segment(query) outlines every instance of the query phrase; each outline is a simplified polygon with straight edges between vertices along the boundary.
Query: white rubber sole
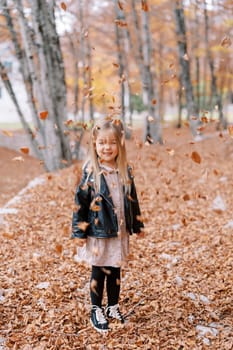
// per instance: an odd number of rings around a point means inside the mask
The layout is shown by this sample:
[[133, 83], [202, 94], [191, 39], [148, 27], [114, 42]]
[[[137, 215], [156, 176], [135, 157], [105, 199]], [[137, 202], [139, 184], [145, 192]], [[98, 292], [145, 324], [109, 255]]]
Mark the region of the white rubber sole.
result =
[[90, 322], [93, 328], [100, 333], [104, 334], [103, 333], [105, 334], [109, 332], [108, 331], [111, 329], [100, 329], [96, 327], [93, 323], [91, 319], [90, 318]]

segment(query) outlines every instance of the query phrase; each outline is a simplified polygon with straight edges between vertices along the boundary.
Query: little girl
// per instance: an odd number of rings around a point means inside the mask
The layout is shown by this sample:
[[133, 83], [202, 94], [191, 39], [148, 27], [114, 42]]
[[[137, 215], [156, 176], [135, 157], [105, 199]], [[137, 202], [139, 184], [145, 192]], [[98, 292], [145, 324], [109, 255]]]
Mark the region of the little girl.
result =
[[[136, 233], [142, 235], [143, 224], [140, 220], [140, 210], [135, 186], [131, 170], [127, 163], [124, 132], [122, 121], [107, 117], [96, 123], [91, 132], [90, 153], [89, 158], [83, 168], [83, 173], [81, 181], [76, 191], [75, 198], [77, 209], [73, 214], [72, 225], [72, 238], [79, 238], [82, 242], [86, 243], [84, 256], [86, 261], [92, 265], [90, 285], [90, 293], [92, 306], [90, 319], [91, 323], [96, 330], [101, 332], [109, 330], [107, 319], [116, 319], [124, 324], [124, 319], [119, 309], [120, 279], [121, 265], [129, 253], [129, 234]], [[102, 302], [105, 278], [107, 293], [107, 307], [103, 309]]]

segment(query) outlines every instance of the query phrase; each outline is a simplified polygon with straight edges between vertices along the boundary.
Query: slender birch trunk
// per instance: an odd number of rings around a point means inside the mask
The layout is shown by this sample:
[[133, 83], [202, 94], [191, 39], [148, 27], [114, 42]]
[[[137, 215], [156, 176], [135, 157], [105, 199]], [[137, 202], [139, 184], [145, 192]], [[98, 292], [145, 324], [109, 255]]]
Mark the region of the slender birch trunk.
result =
[[7, 0], [2, 0], [2, 4], [3, 14], [5, 18], [7, 27], [9, 31], [14, 47], [15, 51], [15, 54], [19, 62], [21, 70], [21, 72], [23, 80], [25, 86], [28, 99], [29, 109], [30, 107], [31, 114], [33, 121], [34, 124], [39, 131], [42, 127], [42, 124], [38, 117], [37, 110], [34, 97], [33, 94], [33, 84], [31, 76], [29, 72], [29, 69], [28, 64], [26, 59], [26, 55], [24, 50], [21, 46], [18, 38], [18, 34], [16, 32], [11, 15], [8, 5]]
[[136, 4], [135, 0], [131, 0], [132, 11], [134, 27], [136, 35], [138, 45], [137, 49], [137, 53], [135, 57], [138, 64], [142, 83], [143, 104], [147, 107], [148, 114], [145, 119], [144, 137], [144, 141], [153, 142], [157, 142], [162, 143], [162, 135], [160, 119], [155, 101], [157, 96], [157, 92], [155, 88], [154, 82], [154, 78], [152, 74], [151, 67], [151, 51], [152, 53], [151, 36], [149, 26], [150, 21], [149, 17], [148, 4], [146, 0], [144, 2], [144, 11], [142, 8], [141, 15], [141, 27], [140, 29], [139, 21], [136, 9]]
[[199, 5], [195, 4], [195, 38], [193, 38], [194, 44], [193, 43], [193, 48], [195, 60], [195, 64], [196, 82], [196, 97], [198, 113], [200, 113], [200, 89], [200, 61], [199, 56], [197, 51], [198, 51], [200, 41], [201, 41], [199, 28], [200, 26], [198, 13], [197, 12], [198, 6]]
[[224, 117], [223, 112], [222, 100], [217, 88], [217, 78], [215, 72], [214, 65], [214, 61], [210, 50], [209, 43], [209, 19], [206, 5], [206, 1], [204, 0], [204, 11], [205, 31], [205, 40], [207, 59], [209, 66], [211, 78], [211, 100], [210, 105], [212, 109], [216, 106], [218, 107], [219, 121], [220, 127], [226, 128], [226, 121]]
[[78, 1], [78, 14], [80, 25], [79, 42], [80, 40], [80, 55], [82, 67], [82, 72], [83, 92], [81, 102], [81, 121], [84, 122], [85, 120], [85, 110], [86, 98], [85, 96], [87, 92], [88, 87], [86, 71], [86, 66], [87, 68], [86, 61], [86, 43], [84, 39], [85, 31], [84, 23], [83, 8], [83, 0], [79, 0], [81, 1]]
[[187, 54], [187, 47], [186, 30], [184, 13], [183, 4], [182, 0], [176, 0], [173, 5], [174, 7], [174, 11], [176, 28], [178, 48], [179, 60], [180, 67], [181, 71], [182, 83], [185, 89], [186, 102], [187, 106], [187, 112], [191, 131], [194, 137], [197, 133], [197, 130], [196, 130], [198, 122], [193, 119], [198, 117], [198, 110], [194, 100], [192, 83], [191, 82], [190, 71], [189, 58]]
[[114, 4], [114, 9], [116, 18], [115, 25], [115, 40], [117, 51], [117, 59], [119, 67], [119, 78], [121, 90], [120, 96], [121, 104], [121, 117], [123, 121], [124, 124], [125, 122], [125, 73], [125, 69], [124, 65], [123, 58], [122, 39], [123, 41], [122, 34], [122, 29], [120, 29], [117, 22], [120, 21], [120, 22], [124, 20], [124, 15], [121, 9], [119, 8], [117, 0], [113, 0]]
[[[67, 33], [67, 34], [69, 41], [70, 47], [73, 57], [74, 82], [74, 101], [73, 103], [74, 107], [73, 111], [74, 115], [74, 120], [77, 121], [78, 114], [79, 108], [79, 51], [76, 46], [74, 41], [70, 34]], [[79, 35], [77, 34], [76, 34], [77, 36]]]
[[[133, 125], [133, 106], [132, 99], [131, 86], [129, 81], [130, 77], [130, 63], [129, 59], [130, 55], [130, 50], [134, 51], [133, 45], [128, 25], [127, 25], [122, 29], [122, 33], [118, 29], [119, 35], [119, 41], [121, 52], [121, 57], [123, 69], [124, 79], [120, 75], [120, 80], [124, 85], [124, 110], [123, 115], [125, 115], [124, 120], [125, 118], [125, 125], [126, 123], [126, 116], [128, 121], [128, 125], [131, 126]], [[127, 21], [124, 10], [125, 9], [120, 6], [118, 1], [114, 0], [116, 17], [125, 24]], [[128, 129], [126, 125], [126, 138], [130, 138], [131, 133], [129, 129]], [[120, 60], [118, 59], [119, 67], [120, 65]]]
[[22, 125], [26, 133], [29, 138], [29, 140], [32, 145], [33, 150], [38, 158], [41, 158], [41, 153], [38, 147], [39, 145], [36, 139], [35, 138], [35, 134], [32, 130], [29, 123], [27, 121], [24, 116], [19, 104], [10, 80], [4, 66], [0, 60], [0, 75], [1, 77], [6, 90], [9, 94], [15, 107], [19, 117]]
[[92, 122], [94, 119], [94, 107], [93, 100], [92, 81], [92, 59], [91, 44], [89, 34], [88, 34], [86, 38], [87, 46], [87, 57], [88, 69], [87, 73], [88, 87], [89, 113], [89, 117]]

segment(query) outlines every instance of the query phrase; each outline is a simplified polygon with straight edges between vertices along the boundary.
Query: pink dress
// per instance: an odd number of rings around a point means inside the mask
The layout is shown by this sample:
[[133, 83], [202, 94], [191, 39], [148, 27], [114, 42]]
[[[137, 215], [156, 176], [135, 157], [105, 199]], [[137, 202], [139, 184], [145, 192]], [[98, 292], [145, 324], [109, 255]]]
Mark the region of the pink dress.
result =
[[77, 254], [79, 260], [87, 262], [91, 265], [100, 266], [105, 266], [120, 267], [127, 257], [129, 253], [129, 234], [126, 230], [125, 224], [123, 192], [120, 177], [117, 170], [104, 166], [103, 165], [104, 174], [112, 199], [117, 215], [119, 232], [117, 237], [111, 238], [102, 238], [88, 237], [87, 240], [86, 245], [79, 249]]

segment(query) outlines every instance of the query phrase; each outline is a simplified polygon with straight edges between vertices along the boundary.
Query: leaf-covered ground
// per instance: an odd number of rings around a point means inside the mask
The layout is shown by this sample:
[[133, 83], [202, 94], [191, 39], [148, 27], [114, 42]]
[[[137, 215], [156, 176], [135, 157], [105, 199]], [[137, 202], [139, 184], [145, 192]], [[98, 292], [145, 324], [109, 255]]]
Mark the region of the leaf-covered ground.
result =
[[43, 174], [44, 182], [30, 189], [12, 206], [18, 209], [18, 214], [5, 215], [6, 225], [1, 224], [0, 265], [0, 349], [46, 350], [51, 349], [139, 349], [190, 350], [203, 349], [230, 350], [233, 346], [233, 194], [233, 141], [229, 134], [207, 133], [208, 138], [194, 143], [188, 130], [166, 129], [164, 133], [165, 145], [141, 145], [140, 133], [135, 133], [133, 140], [127, 142], [129, 160], [134, 167], [135, 178], [146, 228], [145, 239], [131, 238], [131, 252], [127, 266], [123, 267], [120, 306], [128, 321], [124, 326], [111, 323], [112, 330], [104, 337], [90, 327], [89, 318], [90, 305], [89, 294], [90, 268], [75, 260], [76, 242], [70, 239], [70, 227], [75, 185], [80, 175], [80, 163], [54, 174]]

